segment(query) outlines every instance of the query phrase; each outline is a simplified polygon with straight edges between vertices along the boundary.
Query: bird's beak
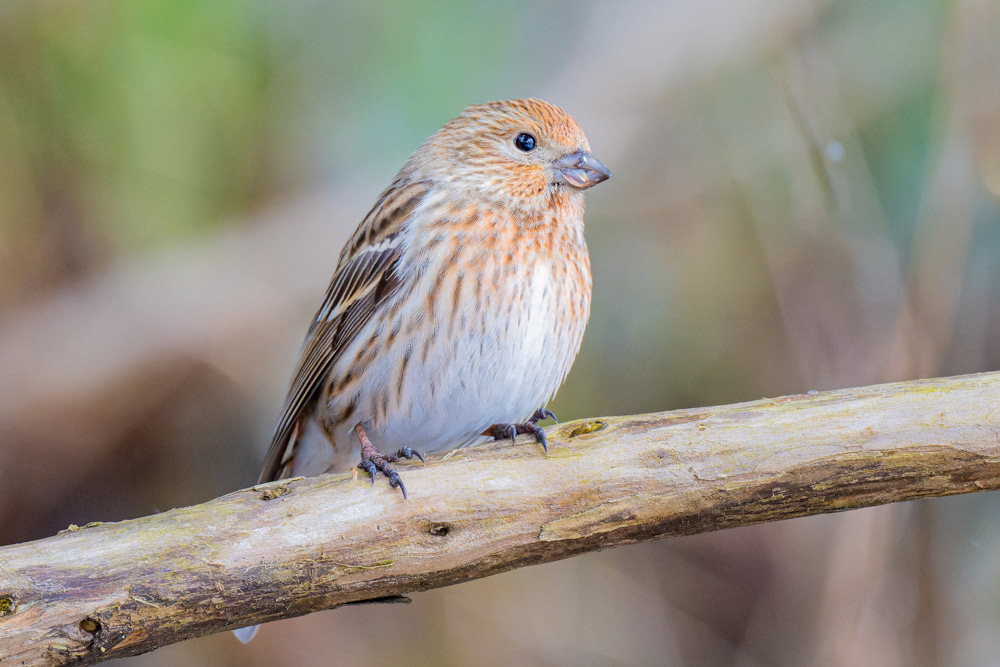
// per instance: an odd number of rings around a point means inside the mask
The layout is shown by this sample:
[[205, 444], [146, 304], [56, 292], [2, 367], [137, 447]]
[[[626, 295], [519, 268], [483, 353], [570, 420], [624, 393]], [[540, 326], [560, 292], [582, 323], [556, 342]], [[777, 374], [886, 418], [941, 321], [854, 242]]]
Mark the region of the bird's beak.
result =
[[611, 174], [607, 167], [589, 153], [582, 151], [576, 151], [556, 160], [554, 164], [557, 170], [557, 177], [564, 183], [579, 189], [585, 189], [608, 179]]

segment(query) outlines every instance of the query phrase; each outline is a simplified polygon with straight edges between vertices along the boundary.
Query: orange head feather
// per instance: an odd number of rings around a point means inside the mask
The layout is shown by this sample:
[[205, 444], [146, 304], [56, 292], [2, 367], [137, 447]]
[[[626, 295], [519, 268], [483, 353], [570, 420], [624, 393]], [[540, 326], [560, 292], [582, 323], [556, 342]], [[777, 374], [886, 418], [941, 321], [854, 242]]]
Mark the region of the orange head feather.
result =
[[[442, 185], [452, 184], [458, 192], [471, 193], [492, 204], [527, 214], [552, 206], [582, 201], [582, 189], [608, 177], [607, 169], [589, 155], [589, 143], [576, 121], [560, 108], [542, 100], [529, 98], [495, 102], [470, 106], [431, 137], [411, 157], [400, 176], [414, 180], [430, 179]], [[591, 181], [582, 184], [577, 180], [565, 178], [568, 168], [581, 156], [586, 156]]]

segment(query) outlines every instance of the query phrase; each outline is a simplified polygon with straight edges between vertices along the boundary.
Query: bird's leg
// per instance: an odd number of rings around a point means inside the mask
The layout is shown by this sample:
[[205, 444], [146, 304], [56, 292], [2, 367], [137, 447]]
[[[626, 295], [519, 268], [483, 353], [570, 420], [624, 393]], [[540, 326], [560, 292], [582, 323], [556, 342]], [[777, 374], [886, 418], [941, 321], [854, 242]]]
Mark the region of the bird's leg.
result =
[[545, 434], [543, 429], [537, 425], [538, 421], [549, 418], [558, 423], [556, 416], [552, 411], [539, 407], [527, 422], [515, 423], [498, 423], [494, 424], [484, 431], [482, 435], [492, 437], [496, 440], [509, 438], [514, 442], [518, 434], [528, 433], [533, 435], [547, 454], [547, 443]]
[[381, 471], [389, 480], [390, 486], [394, 488], [400, 488], [405, 500], [407, 496], [405, 487], [398, 473], [387, 464], [398, 461], [402, 457], [410, 460], [415, 456], [424, 462], [424, 457], [417, 451], [409, 447], [400, 448], [397, 452], [386, 455], [381, 453], [371, 442], [362, 424], [358, 423], [355, 428], [361, 444], [361, 461], [357, 467], [366, 471], [370, 474], [373, 485], [377, 471]]

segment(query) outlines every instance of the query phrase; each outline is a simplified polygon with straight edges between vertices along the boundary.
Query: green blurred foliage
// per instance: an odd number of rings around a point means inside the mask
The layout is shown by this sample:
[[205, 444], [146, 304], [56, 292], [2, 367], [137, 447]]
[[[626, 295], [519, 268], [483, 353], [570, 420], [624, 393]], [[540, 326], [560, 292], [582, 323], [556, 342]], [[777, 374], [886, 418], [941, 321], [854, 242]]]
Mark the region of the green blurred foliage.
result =
[[129, 248], [215, 224], [225, 216], [246, 208], [261, 174], [260, 140], [253, 140], [265, 128], [267, 68], [259, 32], [240, 20], [240, 3], [79, 3], [23, 3], [8, 9], [1, 44], [4, 65], [0, 82], [5, 124], [11, 125], [2, 153], [5, 169], [37, 175], [28, 188], [4, 189], [3, 198], [17, 211], [44, 209], [48, 196], [74, 201], [75, 213], [100, 228], [105, 238]]
[[146, 248], [212, 229], [274, 197], [338, 175], [396, 168], [429, 132], [472, 100], [533, 89], [542, 84], [532, 60], [556, 56], [557, 42], [546, 40], [545, 19], [553, 10], [536, 10], [539, 20], [526, 20], [507, 5], [452, 2], [430, 4], [302, 2], [291, 6], [260, 1], [166, 2], [111, 0], [98, 2], [5, 2], [0, 12], [0, 174], [0, 302], [22, 298], [35, 287], [53, 284], [117, 253]]

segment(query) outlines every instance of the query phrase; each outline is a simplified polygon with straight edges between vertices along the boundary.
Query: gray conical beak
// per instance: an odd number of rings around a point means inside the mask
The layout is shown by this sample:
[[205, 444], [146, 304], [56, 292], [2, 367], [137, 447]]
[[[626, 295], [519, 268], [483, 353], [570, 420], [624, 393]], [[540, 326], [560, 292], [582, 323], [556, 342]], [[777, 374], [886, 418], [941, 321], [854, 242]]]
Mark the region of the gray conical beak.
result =
[[608, 179], [611, 174], [607, 167], [589, 153], [582, 151], [578, 151], [567, 155], [555, 161], [558, 177], [566, 184], [579, 189], [585, 189]]

